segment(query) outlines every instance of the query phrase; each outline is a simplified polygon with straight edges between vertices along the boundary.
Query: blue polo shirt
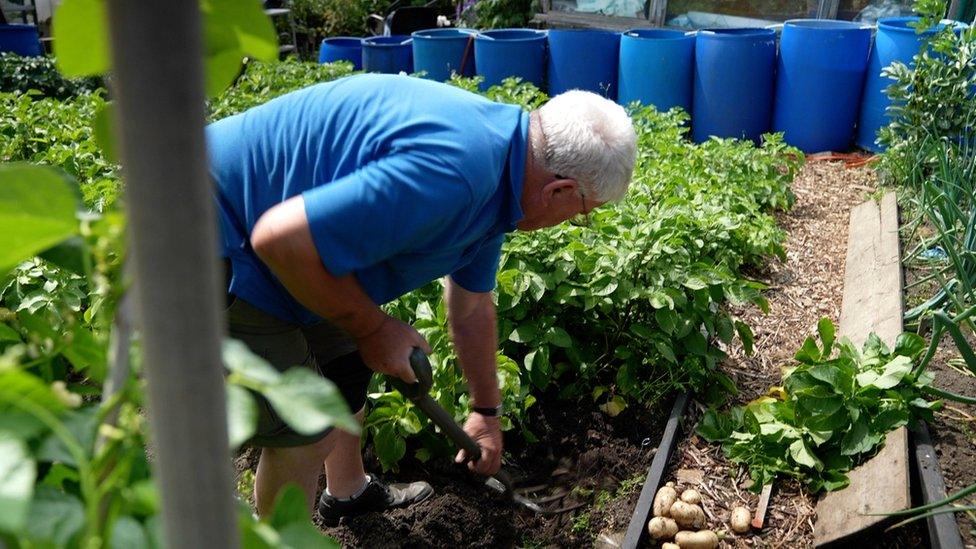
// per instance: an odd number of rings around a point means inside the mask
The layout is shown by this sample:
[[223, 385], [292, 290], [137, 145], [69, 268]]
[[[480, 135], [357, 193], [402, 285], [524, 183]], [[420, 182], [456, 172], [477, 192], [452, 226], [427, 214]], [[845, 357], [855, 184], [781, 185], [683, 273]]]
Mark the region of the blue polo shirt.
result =
[[221, 235], [222, 255], [231, 260], [234, 272], [227, 291], [282, 319], [309, 325], [321, 319], [296, 301], [250, 248], [249, 237], [257, 220], [266, 210], [293, 196], [302, 195], [315, 246], [324, 266], [335, 276], [354, 274], [367, 294], [380, 305], [449, 273], [460, 286], [474, 292], [488, 292], [494, 287], [502, 240], [522, 217], [520, 203], [529, 117], [520, 107], [492, 102], [480, 96], [440, 83], [404, 76], [370, 74], [353, 76], [299, 90], [206, 127]]

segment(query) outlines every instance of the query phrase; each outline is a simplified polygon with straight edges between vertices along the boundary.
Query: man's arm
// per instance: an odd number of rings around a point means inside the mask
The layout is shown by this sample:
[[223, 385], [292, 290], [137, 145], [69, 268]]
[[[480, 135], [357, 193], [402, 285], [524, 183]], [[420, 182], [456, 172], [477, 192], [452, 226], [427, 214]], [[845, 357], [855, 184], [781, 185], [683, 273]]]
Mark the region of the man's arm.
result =
[[369, 298], [353, 275], [335, 277], [324, 267], [313, 241], [302, 196], [296, 196], [270, 209], [259, 218], [253, 229], [250, 241], [255, 252], [297, 300], [312, 311], [343, 328], [356, 340], [363, 360], [373, 370], [399, 377], [411, 383], [416, 379], [409, 365], [409, 356], [414, 346], [419, 347], [430, 354], [429, 345], [414, 328], [387, 315]]
[[[495, 310], [490, 293], [475, 293], [464, 289], [449, 277], [446, 289], [447, 310], [451, 334], [463, 372], [468, 382], [472, 405], [479, 407], [496, 407], [502, 402], [497, 377], [496, 353], [497, 349], [497, 328]], [[478, 463], [469, 464], [472, 470], [485, 475], [493, 474], [498, 471], [501, 462], [502, 438], [497, 417], [485, 417], [475, 412], [470, 414], [463, 429], [482, 447], [482, 458]], [[463, 461], [466, 456], [463, 450], [458, 453], [457, 461]]]

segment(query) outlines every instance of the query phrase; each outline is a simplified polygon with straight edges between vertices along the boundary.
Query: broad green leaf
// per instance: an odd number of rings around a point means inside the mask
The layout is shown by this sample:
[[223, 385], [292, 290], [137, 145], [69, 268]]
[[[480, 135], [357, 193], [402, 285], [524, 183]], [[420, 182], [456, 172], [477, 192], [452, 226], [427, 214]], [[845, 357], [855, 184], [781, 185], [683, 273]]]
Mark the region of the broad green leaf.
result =
[[790, 456], [799, 464], [810, 468], [818, 470], [822, 469], [822, 464], [810, 450], [802, 440], [795, 440], [789, 447]]
[[131, 516], [121, 516], [113, 526], [110, 547], [112, 549], [147, 549], [151, 548], [149, 536], [142, 524]]
[[605, 403], [600, 405], [599, 409], [611, 417], [615, 417], [621, 413], [627, 406], [626, 401], [619, 395], [615, 395], [614, 397]]
[[74, 236], [62, 241], [39, 254], [43, 259], [77, 274], [84, 274], [85, 268], [85, 256], [88, 252], [87, 248], [87, 244], [83, 238], [79, 236]]
[[707, 351], [707, 342], [704, 336], [699, 331], [692, 331], [688, 336], [682, 339], [682, 343], [687, 351], [692, 354], [700, 356], [704, 356]]
[[107, 369], [106, 345], [96, 339], [94, 333], [79, 322], [74, 328], [70, 344], [61, 352], [79, 372], [85, 372], [92, 380], [100, 382], [104, 380]]
[[875, 372], [870, 370], [857, 375], [858, 384], [864, 387], [874, 387], [880, 389], [890, 389], [898, 385], [907, 374], [911, 371], [912, 365], [911, 359], [906, 356], [898, 355], [886, 364], [881, 374]]
[[831, 354], [835, 338], [835, 327], [829, 318], [825, 317], [818, 322], [818, 331], [822, 344], [823, 349], [822, 354], [822, 358], [828, 358]]
[[743, 322], [736, 320], [734, 326], [739, 337], [742, 342], [744, 350], [747, 356], [752, 356], [754, 352], [754, 336], [750, 327]]
[[[98, 428], [98, 406], [91, 405], [77, 410], [67, 410], [62, 413], [59, 419], [78, 444], [87, 452], [92, 452]], [[42, 442], [34, 454], [38, 462], [60, 462], [74, 467], [78, 465], [74, 456], [70, 453], [62, 440], [51, 432]]]
[[244, 342], [232, 339], [225, 339], [222, 348], [222, 356], [224, 364], [227, 370], [245, 377], [249, 380], [261, 384], [274, 384], [280, 382], [281, 374], [265, 360], [251, 351]]
[[533, 324], [522, 324], [513, 330], [509, 337], [509, 340], [518, 343], [533, 343], [538, 336], [538, 328]]
[[15, 330], [9, 326], [5, 324], [0, 324], [0, 341], [12, 341], [17, 342], [21, 341], [20, 334]]
[[17, 532], [25, 527], [31, 503], [36, 475], [36, 465], [30, 457], [28, 450], [23, 441], [6, 432], [0, 432], [0, 532]]
[[212, 97], [217, 95], [230, 85], [241, 69], [244, 56], [267, 61], [275, 60], [278, 55], [277, 35], [269, 18], [264, 14], [261, 3], [256, 0], [201, 0], [203, 20], [205, 55], [205, 81], [207, 95]]
[[872, 448], [868, 422], [866, 418], [862, 417], [855, 422], [845, 434], [842, 439], [840, 449], [842, 455], [846, 455], [853, 456], [867, 451]]
[[385, 470], [390, 469], [402, 458], [406, 450], [406, 445], [404, 440], [396, 431], [395, 426], [391, 423], [386, 423], [374, 433], [373, 441], [376, 454], [382, 465]]
[[116, 110], [114, 100], [100, 105], [95, 115], [93, 122], [93, 131], [96, 141], [101, 149], [105, 158], [111, 162], [118, 162], [118, 157], [114, 129], [114, 120], [116, 116]]
[[794, 356], [795, 360], [802, 363], [809, 364], [814, 364], [821, 360], [821, 351], [816, 342], [812, 337], [805, 338], [805, 340], [801, 348]]
[[55, 547], [68, 547], [70, 540], [85, 526], [84, 508], [83, 503], [75, 496], [47, 486], [40, 486], [31, 502], [26, 530], [27, 538], [41, 546], [49, 544]]
[[105, 0], [64, 0], [58, 5], [53, 18], [54, 52], [59, 69], [66, 77], [76, 77], [98, 75], [108, 72], [110, 66], [108, 22], [108, 13]]
[[894, 354], [907, 356], [914, 359], [928, 347], [927, 343], [924, 338], [916, 334], [906, 332], [899, 335], [895, 343]]
[[76, 232], [78, 225], [75, 215], [77, 204], [76, 198], [67, 180], [52, 168], [16, 163], [12, 164], [0, 164], [0, 271], [6, 272], [20, 262], [62, 241]]
[[547, 331], [546, 340], [553, 345], [564, 348], [571, 347], [573, 343], [572, 339], [568, 333], [563, 328], [556, 326], [554, 326]]
[[275, 410], [288, 425], [298, 433], [309, 435], [320, 432], [329, 427], [336, 427], [357, 435], [360, 431], [360, 425], [351, 414], [348, 407], [336, 385], [331, 381], [304, 367], [293, 367], [285, 372], [277, 383], [269, 386], [264, 390], [264, 394]]
[[293, 483], [288, 483], [284, 488], [280, 490], [275, 500], [270, 518], [268, 520], [271, 526], [278, 530], [294, 522], [309, 522], [311, 518], [304, 491], [297, 485]]
[[23, 408], [17, 404], [26, 402], [55, 414], [61, 413], [66, 407], [49, 386], [33, 375], [17, 370], [0, 371], [0, 417], [6, 415], [9, 411], [24, 412]]
[[228, 382], [226, 388], [228, 428], [230, 447], [235, 449], [252, 437], [256, 432], [258, 416], [258, 411], [254, 398], [248, 390]]

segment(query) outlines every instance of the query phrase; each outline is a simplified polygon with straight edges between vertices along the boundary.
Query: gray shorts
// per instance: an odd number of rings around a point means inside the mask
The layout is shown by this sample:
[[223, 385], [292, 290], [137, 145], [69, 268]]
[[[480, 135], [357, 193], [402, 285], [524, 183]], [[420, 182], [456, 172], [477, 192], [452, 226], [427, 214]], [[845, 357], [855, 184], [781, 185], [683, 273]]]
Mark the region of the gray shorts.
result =
[[[281, 372], [295, 366], [308, 367], [336, 384], [354, 414], [365, 405], [367, 389], [373, 372], [363, 363], [353, 339], [342, 329], [327, 322], [311, 326], [302, 326], [281, 320], [234, 296], [228, 296], [229, 304], [226, 310], [229, 336], [243, 342], [256, 354], [262, 357]], [[332, 428], [312, 435], [300, 435], [285, 424], [264, 398], [256, 394], [259, 413], [257, 433], [248, 443], [255, 446], [292, 447], [312, 444], [324, 438]]]

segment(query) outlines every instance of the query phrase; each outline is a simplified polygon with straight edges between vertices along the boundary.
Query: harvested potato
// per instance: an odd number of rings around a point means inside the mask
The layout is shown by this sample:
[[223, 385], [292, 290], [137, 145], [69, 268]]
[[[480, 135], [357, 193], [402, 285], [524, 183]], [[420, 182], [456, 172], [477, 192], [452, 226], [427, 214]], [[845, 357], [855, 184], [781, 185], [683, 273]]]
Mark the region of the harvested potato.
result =
[[676, 534], [675, 541], [677, 545], [680, 549], [715, 549], [718, 545], [719, 539], [716, 533], [710, 530], [702, 530], [697, 532], [687, 531], [681, 531]]
[[652, 538], [656, 540], [673, 539], [679, 529], [678, 525], [673, 519], [665, 517], [653, 517], [648, 523], [648, 531]]
[[701, 528], [705, 526], [706, 518], [702, 509], [697, 505], [691, 504], [681, 501], [675, 501], [671, 507], [669, 514], [681, 528]]
[[667, 485], [659, 489], [654, 499], [653, 506], [653, 515], [656, 517], [670, 517], [669, 512], [673, 504], [677, 499], [677, 493], [673, 486]]
[[661, 544], [661, 549], [680, 549], [680, 546], [674, 543], [668, 542]]
[[744, 533], [750, 531], [751, 513], [749, 509], [741, 506], [737, 506], [731, 511], [730, 524], [732, 530], [737, 533]]
[[696, 490], [692, 489], [687, 489], [682, 492], [680, 497], [681, 501], [691, 504], [696, 504], [696, 505], [701, 503], [701, 497], [700, 493]]

